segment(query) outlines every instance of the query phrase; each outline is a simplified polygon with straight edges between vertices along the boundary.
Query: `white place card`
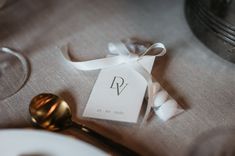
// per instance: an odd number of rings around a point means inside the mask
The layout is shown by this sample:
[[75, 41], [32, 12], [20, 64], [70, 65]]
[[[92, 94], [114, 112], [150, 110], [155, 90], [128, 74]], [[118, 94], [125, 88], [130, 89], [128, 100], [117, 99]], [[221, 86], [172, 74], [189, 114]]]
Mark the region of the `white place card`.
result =
[[[91, 93], [87, 104], [83, 114], [84, 117], [89, 117], [93, 118], [110, 120], [126, 122], [130, 122], [134, 123], [137, 122], [143, 100], [147, 86], [147, 83], [143, 77], [127, 64], [123, 64], [121, 65], [104, 69], [101, 70]], [[149, 74], [151, 72], [155, 57], [153, 56], [144, 56], [139, 62], [144, 68], [148, 70]]]

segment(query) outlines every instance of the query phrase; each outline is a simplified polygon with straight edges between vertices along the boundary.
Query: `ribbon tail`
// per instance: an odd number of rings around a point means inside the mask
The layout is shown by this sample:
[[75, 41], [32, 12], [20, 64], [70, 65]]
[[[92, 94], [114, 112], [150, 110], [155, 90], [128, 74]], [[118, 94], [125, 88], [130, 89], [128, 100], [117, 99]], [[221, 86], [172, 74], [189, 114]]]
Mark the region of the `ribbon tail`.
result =
[[66, 45], [61, 47], [61, 52], [65, 59], [67, 61], [71, 64], [76, 68], [80, 70], [88, 71], [91, 70], [95, 70], [102, 69], [115, 66], [128, 62], [132, 60], [136, 60], [136, 58], [131, 58], [124, 55], [120, 55], [109, 57], [93, 60], [77, 62], [72, 61], [70, 56], [69, 55], [69, 49], [68, 45]]
[[151, 109], [153, 105], [153, 99], [151, 95], [150, 97], [151, 90], [150, 92], [151, 88], [151, 84], [152, 84], [151, 82], [148, 86], [147, 90], [148, 94], [147, 92], [148, 96], [148, 100], [146, 109], [143, 119], [141, 123], [141, 127], [148, 119], [149, 115], [151, 111]]
[[146, 109], [141, 125], [146, 122], [149, 116], [150, 111], [153, 106], [153, 101], [154, 95], [153, 90], [154, 92], [153, 82], [153, 78], [149, 72], [141, 65], [138, 62], [132, 63], [132, 66], [138, 74], [139, 74], [146, 80], [147, 84], [147, 99], [148, 97], [147, 102], [148, 100]]

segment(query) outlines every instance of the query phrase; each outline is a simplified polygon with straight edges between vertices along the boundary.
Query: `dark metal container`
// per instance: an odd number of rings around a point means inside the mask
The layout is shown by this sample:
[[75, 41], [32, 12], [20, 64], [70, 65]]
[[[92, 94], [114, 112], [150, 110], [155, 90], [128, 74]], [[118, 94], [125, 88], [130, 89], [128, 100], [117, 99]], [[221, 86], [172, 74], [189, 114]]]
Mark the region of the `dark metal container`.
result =
[[220, 56], [229, 61], [235, 63], [235, 1], [231, 0], [186, 0], [185, 5], [185, 10], [186, 18], [194, 34], [207, 46]]

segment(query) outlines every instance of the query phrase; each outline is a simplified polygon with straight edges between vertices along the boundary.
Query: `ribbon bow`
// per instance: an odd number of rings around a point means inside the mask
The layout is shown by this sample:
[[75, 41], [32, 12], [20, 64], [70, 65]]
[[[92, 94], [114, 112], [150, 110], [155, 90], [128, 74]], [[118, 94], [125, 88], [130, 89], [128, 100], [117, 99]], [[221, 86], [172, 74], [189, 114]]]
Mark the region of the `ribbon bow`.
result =
[[154, 43], [148, 48], [143, 45], [139, 45], [131, 43], [125, 45], [125, 44], [121, 42], [117, 43], [109, 43], [108, 48], [110, 53], [108, 57], [104, 58], [86, 61], [78, 62], [71, 61], [68, 51], [68, 45], [61, 48], [62, 53], [65, 58], [75, 67], [80, 70], [95, 70], [107, 68], [125, 63], [129, 64], [134, 70], [144, 78], [147, 83], [147, 94], [148, 102], [145, 114], [142, 122], [146, 121], [151, 110], [153, 108], [155, 112], [161, 119], [165, 121], [177, 114], [181, 112], [181, 109], [178, 109], [178, 106], [175, 100], [172, 99], [164, 89], [162, 89], [160, 85], [154, 78], [139, 62], [145, 55], [149, 55], [153, 56], [158, 57], [165, 55], [166, 51], [164, 44], [160, 43]]

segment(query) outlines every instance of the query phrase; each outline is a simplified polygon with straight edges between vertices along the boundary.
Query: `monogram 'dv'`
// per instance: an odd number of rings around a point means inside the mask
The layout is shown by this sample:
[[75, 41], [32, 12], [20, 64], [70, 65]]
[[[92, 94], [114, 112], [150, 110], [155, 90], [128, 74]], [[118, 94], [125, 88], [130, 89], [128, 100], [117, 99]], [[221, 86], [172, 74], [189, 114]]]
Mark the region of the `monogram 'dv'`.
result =
[[112, 89], [116, 89], [118, 97], [121, 93], [122, 93], [125, 88], [127, 87], [128, 83], [126, 83], [124, 78], [120, 76], [114, 76], [114, 77], [111, 84], [110, 88]]

